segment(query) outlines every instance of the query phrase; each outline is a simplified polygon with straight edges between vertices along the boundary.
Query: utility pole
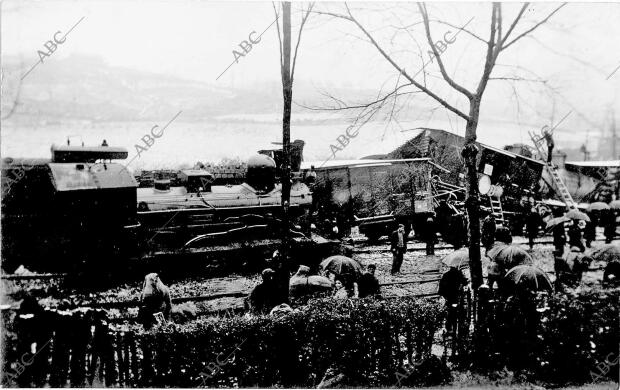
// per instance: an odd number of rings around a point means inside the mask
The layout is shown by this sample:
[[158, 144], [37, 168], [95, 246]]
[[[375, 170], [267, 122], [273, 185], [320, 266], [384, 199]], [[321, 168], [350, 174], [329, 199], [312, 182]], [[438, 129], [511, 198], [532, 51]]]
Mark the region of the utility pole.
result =
[[291, 2], [283, 2], [283, 56], [282, 73], [283, 95], [284, 100], [283, 113], [283, 157], [282, 184], [282, 204], [283, 206], [290, 201], [290, 191], [291, 185], [290, 178], [291, 174], [290, 137], [290, 127], [292, 99], [291, 60]]
[[615, 123], [615, 113], [612, 109], [610, 112], [611, 120], [611, 129], [610, 127], [612, 138], [612, 156], [611, 160], [620, 158], [619, 157], [617, 153], [617, 133]]
[[[618, 154], [616, 146], [617, 144], [617, 132], [615, 118], [615, 111], [612, 109], [610, 109], [611, 123], [611, 129], [610, 127], [612, 138], [612, 160], [616, 159], [620, 159], [620, 157]], [[618, 200], [620, 196], [620, 173], [618, 170], [616, 173], [616, 181], [615, 196]]]
[[283, 147], [283, 157], [281, 173], [282, 193], [281, 206], [282, 204], [282, 255], [281, 259], [282, 279], [283, 290], [282, 293], [288, 295], [288, 281], [289, 276], [291, 240], [290, 235], [290, 214], [289, 216], [291, 181], [290, 130], [292, 99], [291, 55], [291, 2], [283, 2], [282, 27], [283, 25], [282, 38], [282, 65], [281, 70], [282, 74], [283, 106], [283, 135], [282, 139]]

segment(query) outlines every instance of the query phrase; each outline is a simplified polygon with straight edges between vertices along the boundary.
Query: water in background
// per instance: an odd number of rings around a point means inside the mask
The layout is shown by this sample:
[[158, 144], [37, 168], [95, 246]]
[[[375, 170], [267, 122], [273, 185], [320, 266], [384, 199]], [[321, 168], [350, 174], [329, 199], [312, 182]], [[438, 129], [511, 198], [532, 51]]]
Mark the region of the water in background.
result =
[[[147, 151], [141, 151], [140, 156], [129, 165], [129, 169], [177, 168], [183, 165], [192, 165], [198, 161], [218, 162], [225, 157], [246, 159], [260, 149], [277, 148], [272, 142], [281, 142], [281, 125], [277, 122], [264, 122], [220, 121], [209, 124], [193, 122], [182, 122], [182, 113], [164, 132]], [[95, 123], [75, 122], [23, 126], [14, 122], [2, 123], [1, 148], [2, 157], [28, 157], [49, 158], [51, 144], [66, 144], [67, 136], [72, 136], [72, 144], [98, 145], [106, 138], [109, 145], [128, 148], [130, 160], [137, 154], [135, 145], [145, 146], [141, 139], [155, 125], [163, 127], [167, 122], [105, 122]], [[323, 161], [334, 156], [330, 144], [343, 149], [336, 152], [335, 159], [359, 158], [367, 155], [388, 153], [418, 134], [420, 130], [409, 130], [426, 123], [400, 122], [400, 126], [393, 123], [388, 126], [380, 122], [369, 123], [359, 130], [358, 135], [343, 148], [337, 141], [337, 137], [345, 132], [348, 123], [292, 125], [291, 139], [303, 139], [306, 143], [303, 158], [307, 161]], [[526, 127], [515, 124], [497, 123], [488, 123], [479, 127], [479, 140], [497, 147], [516, 142], [530, 143]], [[562, 139], [564, 143], [580, 142], [579, 137]], [[464, 135], [464, 128], [453, 130], [460, 135]], [[446, 121], [444, 129], [450, 129], [452, 124]]]

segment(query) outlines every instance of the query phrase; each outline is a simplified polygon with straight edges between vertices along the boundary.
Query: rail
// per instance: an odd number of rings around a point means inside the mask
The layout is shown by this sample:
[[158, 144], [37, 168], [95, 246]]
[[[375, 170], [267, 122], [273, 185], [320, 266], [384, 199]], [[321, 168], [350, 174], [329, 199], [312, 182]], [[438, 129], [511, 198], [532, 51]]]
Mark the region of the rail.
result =
[[0, 278], [7, 280], [21, 280], [44, 279], [50, 279], [66, 277], [69, 274], [65, 273], [46, 273], [44, 274], [33, 274], [29, 275], [11, 274], [3, 274]]

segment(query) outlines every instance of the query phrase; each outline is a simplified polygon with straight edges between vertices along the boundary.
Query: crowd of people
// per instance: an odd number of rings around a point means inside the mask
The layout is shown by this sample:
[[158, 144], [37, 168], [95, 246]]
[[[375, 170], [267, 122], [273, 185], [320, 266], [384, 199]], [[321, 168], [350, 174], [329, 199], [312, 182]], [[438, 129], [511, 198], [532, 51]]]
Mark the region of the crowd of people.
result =
[[[553, 236], [555, 273], [555, 288], [562, 289], [564, 285], [574, 287], [581, 279], [582, 275], [590, 266], [590, 259], [584, 253], [595, 238], [595, 228], [605, 217], [605, 213], [589, 213], [590, 221], [586, 222], [575, 219], [561, 222], [554, 225], [550, 229]], [[337, 299], [356, 297], [380, 296], [379, 283], [375, 275], [376, 266], [372, 263], [360, 277], [345, 274], [341, 275], [326, 270], [321, 274], [331, 282], [328, 293], [323, 292], [323, 296], [331, 296]], [[481, 232], [481, 243], [487, 252], [498, 245], [508, 245], [512, 243], [512, 232], [506, 227], [498, 225], [493, 214], [489, 213], [482, 221]], [[439, 287], [439, 294], [444, 297], [447, 305], [452, 306], [457, 304], [460, 292], [470, 284], [459, 268], [450, 268], [442, 277]], [[392, 257], [391, 275], [399, 274], [408, 248], [408, 238], [404, 224], [399, 224], [397, 229], [389, 235], [390, 249]], [[423, 228], [417, 235], [426, 243], [426, 256], [435, 255], [435, 246], [438, 241], [438, 227], [434, 213], [429, 215]], [[525, 217], [525, 229], [530, 249], [534, 246], [535, 239], [546, 226], [542, 218], [534, 207]], [[290, 281], [289, 299], [309, 295], [307, 289], [297, 287], [296, 279], [310, 277], [310, 268], [302, 266]], [[501, 287], [501, 280], [506, 271], [492, 261], [488, 269], [488, 277], [485, 285], [492, 289]], [[275, 306], [274, 302], [260, 298], [260, 291], [266, 288], [261, 285], [257, 286], [249, 301], [257, 303], [249, 304], [258, 312], [269, 312], [262, 302], [269, 302], [266, 307]], [[609, 229], [605, 227], [608, 243], [613, 236]], [[269, 269], [262, 272], [273, 272]], [[570, 248], [567, 252], [564, 247]], [[455, 250], [460, 249], [455, 245]]]
[[[380, 284], [376, 276], [377, 265], [371, 264], [354, 272], [336, 272], [328, 268], [312, 272], [310, 267], [303, 265], [292, 276], [283, 270], [280, 253], [276, 251], [268, 265], [261, 273], [261, 281], [246, 299], [246, 308], [258, 315], [286, 311], [293, 305], [306, 303], [311, 297], [331, 297], [335, 299], [381, 297]], [[553, 237], [554, 253], [555, 290], [561, 290], [566, 287], [575, 287], [580, 283], [583, 273], [589, 269], [591, 259], [584, 254], [595, 238], [596, 226], [603, 225], [607, 243], [612, 241], [615, 232], [615, 213], [588, 213], [590, 221], [558, 217], [558, 222], [548, 227]], [[148, 328], [158, 321], [154, 314], [160, 313], [161, 320], [169, 320], [172, 307], [169, 291], [156, 274], [148, 274], [143, 287], [140, 321]], [[459, 267], [451, 267], [442, 276], [437, 293], [444, 298], [448, 309], [448, 330], [453, 329], [457, 316], [457, 307], [469, 285], [469, 281]], [[512, 244], [512, 236], [509, 229], [497, 224], [493, 215], [489, 213], [481, 222], [481, 242], [487, 254], [498, 246]], [[400, 224], [389, 236], [390, 248], [392, 255], [391, 275], [399, 274], [408, 248], [408, 236], [404, 225]], [[435, 246], [438, 241], [439, 225], [435, 220], [436, 216], [432, 212], [418, 235], [426, 243], [426, 256], [435, 255]], [[525, 218], [525, 226], [530, 250], [534, 245], [534, 241], [545, 224], [536, 209], [532, 208]], [[491, 260], [487, 270], [487, 279], [483, 287], [498, 292], [506, 285], [503, 280], [506, 270]], [[620, 263], [609, 263], [604, 279], [607, 283], [620, 281]], [[454, 245], [454, 249], [458, 250], [460, 246]]]

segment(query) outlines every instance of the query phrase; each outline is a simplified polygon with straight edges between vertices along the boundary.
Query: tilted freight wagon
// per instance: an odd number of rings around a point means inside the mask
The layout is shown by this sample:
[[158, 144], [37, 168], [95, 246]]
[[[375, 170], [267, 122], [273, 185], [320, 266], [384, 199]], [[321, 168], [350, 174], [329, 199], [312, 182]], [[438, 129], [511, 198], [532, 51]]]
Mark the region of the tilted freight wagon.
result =
[[[401, 223], [405, 225], [407, 233], [412, 229], [421, 228], [434, 209], [431, 184], [431, 178], [435, 170], [446, 171], [426, 158], [378, 160], [351, 160], [331, 161], [319, 167], [314, 167], [317, 176], [313, 191], [313, 208], [317, 215], [317, 220], [336, 219], [340, 233], [344, 233], [352, 226], [359, 225], [360, 232], [373, 240], [390, 233]], [[312, 163], [306, 163], [303, 167], [308, 171]]]

